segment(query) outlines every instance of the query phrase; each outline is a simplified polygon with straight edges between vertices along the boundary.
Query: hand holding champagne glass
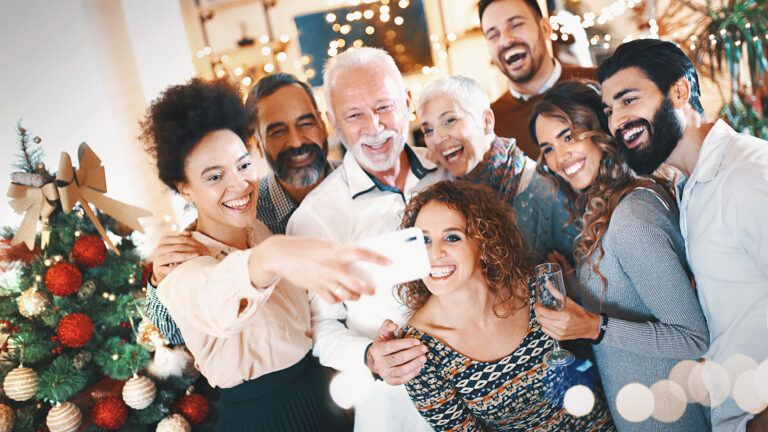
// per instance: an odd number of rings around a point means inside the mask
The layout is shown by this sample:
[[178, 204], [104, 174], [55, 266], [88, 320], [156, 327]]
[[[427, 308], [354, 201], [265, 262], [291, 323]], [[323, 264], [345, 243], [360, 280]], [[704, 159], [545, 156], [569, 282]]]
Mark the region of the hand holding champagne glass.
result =
[[[543, 307], [552, 310], [562, 310], [567, 300], [566, 289], [561, 268], [559, 264], [551, 263], [544, 263], [535, 267], [534, 272], [536, 297]], [[551, 367], [562, 367], [570, 365], [575, 359], [574, 355], [567, 350], [560, 348], [558, 342], [555, 340], [555, 349], [544, 356], [545, 364]]]

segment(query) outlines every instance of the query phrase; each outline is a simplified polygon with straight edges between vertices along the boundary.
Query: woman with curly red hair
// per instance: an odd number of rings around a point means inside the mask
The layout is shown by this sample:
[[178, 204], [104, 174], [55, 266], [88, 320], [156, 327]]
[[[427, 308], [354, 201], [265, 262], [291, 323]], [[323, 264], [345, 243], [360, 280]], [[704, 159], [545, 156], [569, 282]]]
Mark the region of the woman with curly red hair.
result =
[[[663, 182], [634, 174], [620, 156], [607, 129], [598, 85], [584, 82], [566, 82], [558, 85], [546, 93], [535, 107], [530, 124], [531, 135], [540, 148], [539, 169], [557, 181], [570, 197], [572, 216], [582, 224], [574, 249], [579, 268], [580, 305], [571, 300], [560, 312], [537, 307], [538, 320], [546, 333], [559, 340], [585, 339], [592, 340], [597, 365], [616, 426], [621, 431], [685, 431], [710, 429], [705, 411], [701, 405], [685, 403], [663, 385], [655, 389], [656, 406], [652, 417], [641, 422], [629, 421], [620, 415], [616, 399], [620, 390], [629, 383], [640, 383], [649, 387], [668, 378], [673, 367], [681, 360], [701, 358], [708, 346], [709, 338], [706, 322], [687, 271], [683, 238], [679, 230], [677, 209]], [[666, 133], [662, 127], [653, 133]]]
[[402, 227], [419, 227], [424, 231], [431, 267], [428, 277], [400, 286], [399, 297], [414, 313], [403, 331], [403, 337], [419, 338], [428, 348], [427, 359], [419, 375], [406, 384], [409, 395], [422, 415], [435, 430], [534, 430], [547, 431], [560, 430], [603, 431], [614, 430], [604, 402], [600, 397], [593, 410], [585, 417], [573, 417], [561, 407], [564, 377], [573, 370], [548, 367], [543, 360], [544, 355], [555, 347], [553, 339], [542, 331], [533, 312], [534, 296], [528, 282], [532, 274], [529, 256], [522, 237], [515, 225], [511, 210], [489, 188], [464, 181], [444, 181], [434, 185], [412, 198], [405, 210]]

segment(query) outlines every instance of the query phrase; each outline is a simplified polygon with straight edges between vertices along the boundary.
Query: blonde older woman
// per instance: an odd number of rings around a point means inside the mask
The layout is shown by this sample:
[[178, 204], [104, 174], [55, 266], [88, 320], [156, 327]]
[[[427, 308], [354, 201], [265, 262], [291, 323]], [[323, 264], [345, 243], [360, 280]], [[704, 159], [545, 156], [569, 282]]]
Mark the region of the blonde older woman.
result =
[[497, 137], [494, 133], [495, 120], [488, 98], [475, 80], [460, 76], [438, 78], [429, 84], [422, 94], [417, 107], [421, 128], [433, 159], [456, 177], [487, 185], [515, 210], [516, 223], [536, 261], [542, 261], [554, 251], [559, 260], [564, 256], [571, 257], [573, 241], [578, 231], [572, 225], [565, 205], [568, 201], [566, 195], [558, 189], [555, 183], [536, 172], [536, 163], [524, 155], [517, 145], [514, 138]]

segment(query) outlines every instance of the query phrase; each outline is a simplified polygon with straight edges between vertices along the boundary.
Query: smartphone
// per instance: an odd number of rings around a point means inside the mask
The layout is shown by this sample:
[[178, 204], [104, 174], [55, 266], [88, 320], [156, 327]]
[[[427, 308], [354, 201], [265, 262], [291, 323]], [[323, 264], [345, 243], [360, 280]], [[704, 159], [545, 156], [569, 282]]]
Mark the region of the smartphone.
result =
[[353, 263], [350, 267], [350, 271], [373, 286], [392, 286], [426, 277], [431, 270], [423, 233], [420, 228], [413, 227], [366, 239], [355, 243], [354, 245], [373, 251], [388, 258], [392, 263], [387, 266], [366, 262]]

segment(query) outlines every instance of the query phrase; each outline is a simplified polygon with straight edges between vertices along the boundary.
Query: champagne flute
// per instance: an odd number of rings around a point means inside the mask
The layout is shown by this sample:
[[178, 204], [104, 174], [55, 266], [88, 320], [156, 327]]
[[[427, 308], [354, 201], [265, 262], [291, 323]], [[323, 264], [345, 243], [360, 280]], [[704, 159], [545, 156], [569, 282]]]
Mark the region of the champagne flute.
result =
[[[559, 264], [553, 263], [544, 263], [535, 267], [534, 271], [536, 296], [539, 302], [546, 308], [552, 310], [560, 310], [564, 307], [567, 296], [561, 268]], [[554, 339], [555, 349], [545, 354], [544, 359], [545, 364], [551, 367], [564, 367], [569, 365], [574, 362], [575, 357], [570, 351], [560, 348], [558, 341]]]

